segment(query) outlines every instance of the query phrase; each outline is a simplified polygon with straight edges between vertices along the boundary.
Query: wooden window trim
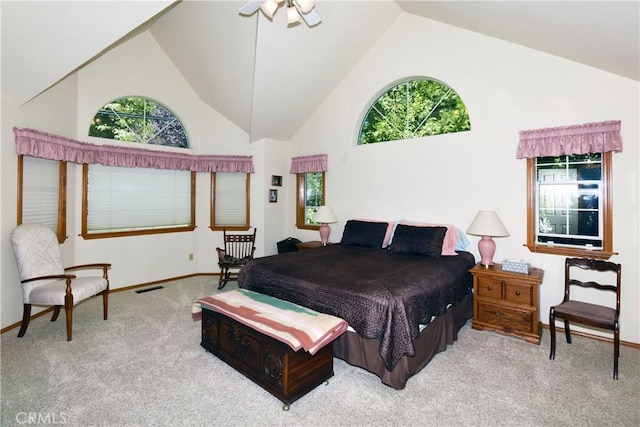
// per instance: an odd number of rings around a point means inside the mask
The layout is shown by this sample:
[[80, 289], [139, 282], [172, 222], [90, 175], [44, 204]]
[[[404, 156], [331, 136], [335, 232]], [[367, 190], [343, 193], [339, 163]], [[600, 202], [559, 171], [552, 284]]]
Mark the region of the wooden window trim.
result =
[[[296, 176], [296, 227], [299, 229], [318, 230], [321, 225], [310, 225], [305, 223], [305, 173], [298, 173]], [[322, 196], [323, 204], [327, 203], [325, 195], [326, 189], [326, 176], [325, 172], [322, 172]]]
[[[61, 245], [67, 239], [66, 230], [66, 217], [67, 181], [67, 162], [63, 161], [59, 161], [58, 188], [57, 228], [56, 233], [58, 241]], [[18, 177], [17, 182], [18, 186], [17, 197], [17, 215], [16, 224], [21, 225], [23, 221], [23, 186], [24, 168], [23, 161], [24, 155], [19, 155], [17, 173]]]
[[246, 213], [245, 211], [246, 224], [242, 226], [219, 226], [215, 224], [215, 218], [216, 182], [216, 172], [211, 172], [210, 197], [210, 229], [214, 231], [220, 231], [224, 230], [233, 231], [246, 231], [251, 228], [250, 213], [250, 182], [251, 174], [246, 172]]
[[536, 243], [535, 233], [536, 221], [535, 209], [537, 196], [536, 191], [536, 181], [535, 158], [527, 158], [527, 243], [525, 244], [531, 252], [576, 257], [582, 257], [602, 259], [608, 259], [618, 253], [613, 251], [613, 217], [612, 194], [612, 152], [607, 152], [602, 155], [603, 206], [602, 210], [603, 218], [603, 249], [599, 250], [592, 250], [559, 246], [540, 245]]

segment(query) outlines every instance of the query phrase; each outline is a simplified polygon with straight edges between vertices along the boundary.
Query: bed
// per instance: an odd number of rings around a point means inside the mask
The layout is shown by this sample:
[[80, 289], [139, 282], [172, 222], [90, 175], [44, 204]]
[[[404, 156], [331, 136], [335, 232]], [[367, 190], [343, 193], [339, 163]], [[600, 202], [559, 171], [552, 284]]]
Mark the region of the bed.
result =
[[473, 314], [472, 278], [468, 270], [475, 264], [474, 256], [464, 251], [446, 252], [443, 245], [447, 233], [454, 227], [398, 225], [394, 227], [393, 241], [388, 241], [389, 227], [388, 223], [351, 220], [346, 223], [341, 243], [315, 249], [258, 258], [250, 262], [241, 270], [238, 281], [240, 287], [295, 303], [317, 311], [346, 319], [350, 330], [334, 341], [334, 355], [353, 365], [361, 367], [379, 376], [384, 384], [397, 389], [403, 389], [408, 379], [419, 371], [439, 352], [443, 351], [457, 339], [457, 333]]

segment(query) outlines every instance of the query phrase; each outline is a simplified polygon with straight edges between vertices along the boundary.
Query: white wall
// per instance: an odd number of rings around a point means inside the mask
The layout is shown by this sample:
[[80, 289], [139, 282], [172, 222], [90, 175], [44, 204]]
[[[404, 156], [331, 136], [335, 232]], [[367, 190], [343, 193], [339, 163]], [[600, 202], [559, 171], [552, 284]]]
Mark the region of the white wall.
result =
[[[520, 130], [621, 119], [624, 152], [613, 155], [614, 250], [620, 253], [610, 259], [623, 264], [622, 340], [640, 343], [640, 316], [638, 225], [639, 113], [638, 82], [495, 39], [404, 13], [334, 91], [292, 140], [292, 156], [320, 153], [328, 153], [327, 203], [333, 207], [341, 222], [332, 225], [332, 241], [339, 241], [346, 220], [357, 217], [391, 220], [406, 219], [452, 223], [465, 230], [479, 209], [496, 210], [511, 235], [497, 240], [496, 260], [523, 258], [546, 271], [541, 292], [541, 320], [547, 324], [549, 306], [562, 301], [564, 257], [532, 254], [523, 245], [526, 241], [526, 161], [514, 158]], [[359, 123], [369, 104], [383, 88], [392, 82], [411, 76], [424, 76], [441, 80], [456, 90], [468, 107], [472, 129], [468, 132], [363, 146], [355, 146]], [[478, 259], [477, 238], [470, 236], [472, 243], [469, 249]]]
[[[264, 150], [263, 155], [265, 162], [263, 178], [263, 184], [260, 188], [260, 197], [256, 200], [263, 200], [264, 230], [263, 239], [257, 241], [257, 245], [263, 245], [263, 255], [270, 255], [277, 254], [277, 242], [288, 237], [289, 224], [295, 224], [295, 175], [289, 175], [290, 160], [288, 155], [289, 149], [289, 144], [285, 142], [271, 139], [263, 139], [252, 144], [259, 146]], [[272, 189], [277, 190], [277, 202], [273, 203], [268, 201], [268, 192]], [[282, 176], [282, 186], [273, 186], [271, 180], [272, 175]]]

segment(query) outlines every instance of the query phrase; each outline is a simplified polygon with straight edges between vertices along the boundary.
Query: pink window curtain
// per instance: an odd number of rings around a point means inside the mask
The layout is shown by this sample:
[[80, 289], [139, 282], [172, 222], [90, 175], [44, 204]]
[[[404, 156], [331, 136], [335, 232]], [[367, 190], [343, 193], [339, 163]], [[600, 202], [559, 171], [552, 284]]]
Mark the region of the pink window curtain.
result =
[[296, 157], [292, 158], [292, 161], [290, 169], [290, 173], [294, 174], [312, 172], [326, 172], [328, 168], [327, 154], [320, 154], [318, 155], [304, 156]]
[[622, 152], [622, 141], [620, 133], [621, 121], [604, 121], [571, 126], [548, 128], [534, 130], [520, 131], [520, 140], [516, 155], [517, 159], [550, 156], [558, 156], [565, 155], [610, 152]]
[[255, 173], [252, 156], [235, 156], [193, 155], [182, 153], [127, 147], [91, 144], [52, 134], [28, 128], [14, 128], [16, 148], [17, 154], [53, 160], [60, 160], [80, 164], [100, 164], [105, 166], [122, 167], [133, 167], [178, 170], [188, 170], [198, 172], [238, 172]]

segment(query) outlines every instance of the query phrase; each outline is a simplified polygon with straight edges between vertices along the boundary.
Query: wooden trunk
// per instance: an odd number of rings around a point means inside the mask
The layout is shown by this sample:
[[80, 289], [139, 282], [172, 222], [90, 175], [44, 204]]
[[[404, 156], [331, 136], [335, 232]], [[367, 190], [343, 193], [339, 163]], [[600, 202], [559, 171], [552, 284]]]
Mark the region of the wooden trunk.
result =
[[220, 313], [203, 307], [202, 314], [202, 346], [272, 394], [285, 404], [285, 410], [292, 403], [333, 376], [333, 343], [328, 344], [313, 355], [303, 350], [294, 351], [287, 345], [261, 333]]

